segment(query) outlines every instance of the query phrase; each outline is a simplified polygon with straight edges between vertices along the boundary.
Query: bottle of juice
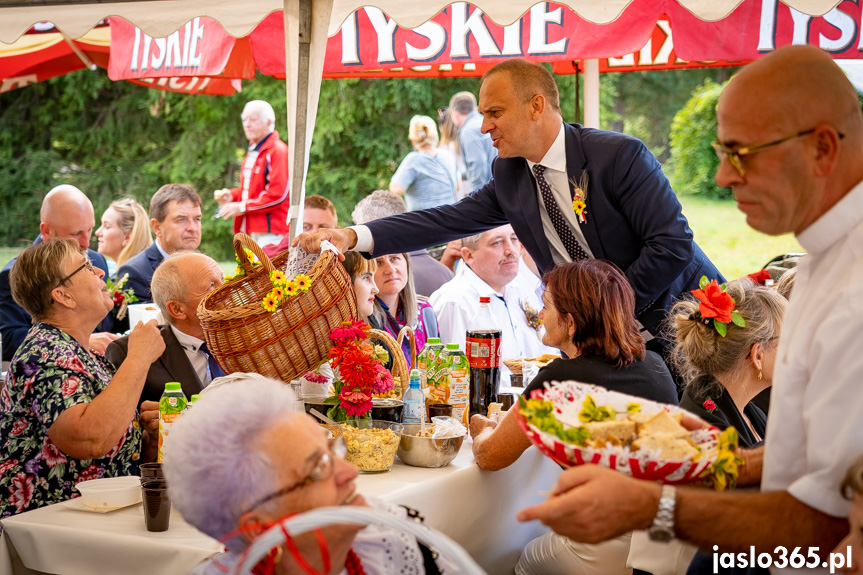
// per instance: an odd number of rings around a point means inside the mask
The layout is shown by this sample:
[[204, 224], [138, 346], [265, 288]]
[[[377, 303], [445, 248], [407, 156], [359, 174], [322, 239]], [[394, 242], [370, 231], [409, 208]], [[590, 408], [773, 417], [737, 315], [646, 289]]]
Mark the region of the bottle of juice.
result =
[[453, 417], [461, 421], [466, 427], [469, 423], [469, 375], [470, 371], [467, 357], [460, 349], [458, 344], [448, 343], [439, 356], [443, 366], [442, 375], [434, 393], [435, 398], [441, 397], [446, 394], [446, 401], [437, 401], [433, 403], [447, 403], [453, 406]]
[[184, 413], [188, 412], [193, 406], [194, 403], [200, 399], [201, 395], [202, 394], [193, 394], [189, 399], [189, 400], [184, 410]]
[[429, 380], [435, 380], [438, 374], [438, 368], [439, 364], [434, 363], [436, 359], [445, 346], [441, 342], [440, 338], [429, 338], [417, 358], [417, 364], [420, 374], [420, 383], [422, 389], [426, 389], [429, 384]]
[[425, 416], [425, 405], [423, 393], [420, 387], [420, 374], [419, 370], [415, 369], [410, 371], [410, 385], [403, 398], [404, 403], [403, 420], [404, 423], [421, 423]]
[[170, 382], [165, 384], [165, 390], [159, 401], [159, 429], [158, 452], [158, 462], [162, 462], [163, 458], [163, 448], [164, 440], [170, 432], [170, 429], [176, 419], [182, 414], [186, 407], [188, 402], [182, 390], [180, 382]]

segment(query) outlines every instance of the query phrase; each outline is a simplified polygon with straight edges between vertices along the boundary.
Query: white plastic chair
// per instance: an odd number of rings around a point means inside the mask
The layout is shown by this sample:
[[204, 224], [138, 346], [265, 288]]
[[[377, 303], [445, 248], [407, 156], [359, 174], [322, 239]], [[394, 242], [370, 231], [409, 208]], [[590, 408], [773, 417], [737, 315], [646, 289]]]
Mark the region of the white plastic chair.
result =
[[[284, 520], [281, 525], [293, 536], [317, 528], [337, 524], [379, 525], [392, 528], [412, 535], [425, 545], [431, 547], [457, 565], [465, 575], [488, 575], [462, 547], [444, 534], [432, 530], [416, 521], [365, 508], [340, 506], [319, 508]], [[245, 560], [237, 564], [234, 573], [247, 573], [268, 554], [271, 549], [285, 542], [285, 537], [280, 524], [276, 524], [258, 537], [250, 546], [246, 554]]]

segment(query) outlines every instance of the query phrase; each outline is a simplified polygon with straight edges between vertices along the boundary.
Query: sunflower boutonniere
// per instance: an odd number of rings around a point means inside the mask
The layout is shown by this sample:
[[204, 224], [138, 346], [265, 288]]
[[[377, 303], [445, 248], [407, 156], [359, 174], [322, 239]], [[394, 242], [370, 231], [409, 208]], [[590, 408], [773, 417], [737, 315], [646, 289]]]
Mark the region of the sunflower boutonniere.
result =
[[539, 316], [539, 312], [526, 300], [520, 300], [519, 303], [521, 308], [524, 313], [527, 324], [536, 331], [538, 337], [541, 341], [542, 335], [542, 321]]
[[586, 223], [587, 207], [586, 200], [587, 202], [588, 175], [587, 171], [583, 171], [580, 179], [577, 183], [573, 177], [568, 179], [572, 189], [572, 206], [578, 217], [580, 223]]

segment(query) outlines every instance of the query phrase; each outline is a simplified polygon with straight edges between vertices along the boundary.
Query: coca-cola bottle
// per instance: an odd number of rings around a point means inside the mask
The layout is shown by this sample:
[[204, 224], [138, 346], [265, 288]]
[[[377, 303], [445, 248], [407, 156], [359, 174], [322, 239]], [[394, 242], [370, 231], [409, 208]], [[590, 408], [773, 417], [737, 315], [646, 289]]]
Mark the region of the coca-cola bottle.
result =
[[480, 308], [469, 322], [466, 337], [466, 352], [470, 367], [470, 415], [479, 414], [486, 415], [490, 403], [497, 401], [500, 379], [501, 355], [501, 342], [502, 332], [494, 318], [490, 308], [490, 297], [480, 297]]

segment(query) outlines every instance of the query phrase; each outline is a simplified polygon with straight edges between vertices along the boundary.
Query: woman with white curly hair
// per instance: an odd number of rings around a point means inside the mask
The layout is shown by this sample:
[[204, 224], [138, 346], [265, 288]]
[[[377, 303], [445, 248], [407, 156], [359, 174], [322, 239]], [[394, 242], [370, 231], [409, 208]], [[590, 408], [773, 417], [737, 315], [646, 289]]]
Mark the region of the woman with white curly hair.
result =
[[[357, 469], [345, 461], [345, 441], [328, 439], [328, 433], [308, 415], [290, 412], [294, 397], [288, 386], [271, 380], [245, 381], [241, 379], [205, 393], [192, 409], [175, 423], [165, 444], [164, 470], [172, 503], [190, 524], [225, 543], [229, 550], [199, 565], [192, 573], [202, 575], [231, 573], [252, 539], [286, 516], [328, 506], [364, 506], [403, 517], [417, 516], [404, 508], [364, 497], [356, 492]], [[312, 531], [291, 537], [297, 548], [289, 551], [279, 546], [259, 567], [282, 573], [310, 573], [304, 567], [310, 567], [317, 573], [343, 574], [428, 573], [460, 573], [451, 563], [417, 542], [415, 537], [381, 526], [336, 525], [320, 529], [322, 541]], [[307, 563], [302, 568], [297, 560]]]

